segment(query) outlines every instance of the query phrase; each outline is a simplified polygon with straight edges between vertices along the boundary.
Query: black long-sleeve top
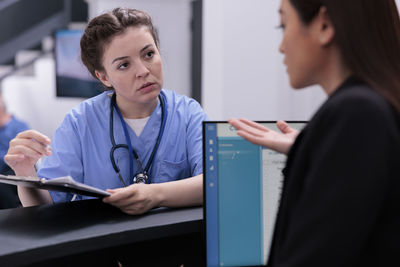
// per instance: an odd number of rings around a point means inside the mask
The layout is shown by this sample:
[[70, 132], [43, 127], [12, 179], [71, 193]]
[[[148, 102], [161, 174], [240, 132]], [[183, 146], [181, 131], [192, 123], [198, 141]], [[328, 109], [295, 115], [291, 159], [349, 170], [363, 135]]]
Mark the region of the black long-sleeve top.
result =
[[385, 98], [373, 89], [351, 77], [332, 94], [316, 113], [302, 132], [298, 136], [289, 153], [285, 173], [284, 185], [275, 229], [270, 257], [268, 266], [274, 267], [305, 266], [337, 267], [342, 266], [400, 266], [400, 130], [399, 115]]

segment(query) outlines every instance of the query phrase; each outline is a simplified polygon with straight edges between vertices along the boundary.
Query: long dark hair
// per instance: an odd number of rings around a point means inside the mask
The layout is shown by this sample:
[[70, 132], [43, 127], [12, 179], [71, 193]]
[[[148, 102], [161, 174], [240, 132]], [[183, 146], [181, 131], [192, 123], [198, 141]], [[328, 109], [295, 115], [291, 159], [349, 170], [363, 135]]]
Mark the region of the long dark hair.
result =
[[289, 0], [297, 11], [301, 19], [304, 24], [309, 24], [318, 12], [322, 6], [327, 7], [327, 12], [335, 28], [335, 40], [341, 52], [343, 59], [352, 72], [354, 76], [368, 84], [379, 92], [391, 102], [398, 112], [400, 112], [400, 22], [399, 13], [394, 0]]

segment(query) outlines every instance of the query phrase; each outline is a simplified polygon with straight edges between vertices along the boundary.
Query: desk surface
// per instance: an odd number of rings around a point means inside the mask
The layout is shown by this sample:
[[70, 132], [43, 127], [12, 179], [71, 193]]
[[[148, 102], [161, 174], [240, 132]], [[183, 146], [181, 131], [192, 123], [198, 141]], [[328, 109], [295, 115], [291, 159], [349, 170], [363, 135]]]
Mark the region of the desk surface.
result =
[[0, 266], [10, 266], [36, 262], [84, 252], [88, 252], [137, 242], [190, 233], [200, 232], [202, 228], [202, 219], [203, 215], [201, 207], [178, 209], [155, 209], [144, 215], [138, 216], [127, 215], [115, 208], [103, 203], [98, 199], [48, 205], [4, 210], [0, 210]]

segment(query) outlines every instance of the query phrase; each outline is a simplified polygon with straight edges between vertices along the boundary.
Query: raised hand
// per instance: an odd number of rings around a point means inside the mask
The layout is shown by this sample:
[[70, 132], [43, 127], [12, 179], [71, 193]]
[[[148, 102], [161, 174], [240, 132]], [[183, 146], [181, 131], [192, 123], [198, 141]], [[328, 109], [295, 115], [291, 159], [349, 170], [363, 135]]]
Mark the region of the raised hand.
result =
[[230, 119], [228, 122], [238, 130], [237, 134], [247, 140], [254, 144], [260, 145], [284, 154], [288, 153], [291, 147], [299, 132], [299, 131], [290, 127], [286, 122], [282, 121], [277, 121], [277, 127], [281, 132], [274, 131], [259, 124], [250, 120], [241, 118], [242, 119]]
[[12, 168], [17, 175], [32, 176], [36, 176], [34, 165], [41, 157], [45, 155], [47, 156], [51, 155], [51, 149], [49, 145], [51, 141], [48, 137], [34, 130], [28, 130], [18, 134], [15, 138], [11, 140], [8, 152], [4, 158], [5, 162]]

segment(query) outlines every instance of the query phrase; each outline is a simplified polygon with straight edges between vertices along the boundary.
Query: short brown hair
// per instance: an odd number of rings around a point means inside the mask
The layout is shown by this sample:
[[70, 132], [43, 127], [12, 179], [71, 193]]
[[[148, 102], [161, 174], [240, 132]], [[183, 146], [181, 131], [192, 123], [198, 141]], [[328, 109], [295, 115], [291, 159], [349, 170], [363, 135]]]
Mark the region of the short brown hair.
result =
[[143, 26], [147, 27], [152, 36], [157, 47], [159, 47], [159, 40], [157, 31], [152, 23], [151, 17], [146, 12], [134, 9], [124, 8], [116, 8], [110, 12], [105, 13], [94, 18], [89, 22], [82, 37], [80, 42], [81, 52], [81, 58], [83, 63], [87, 68], [93, 77], [96, 78], [95, 70], [103, 71], [102, 59], [103, 57], [105, 44], [106, 45], [111, 42], [112, 38], [117, 35], [121, 34], [129, 27]]

